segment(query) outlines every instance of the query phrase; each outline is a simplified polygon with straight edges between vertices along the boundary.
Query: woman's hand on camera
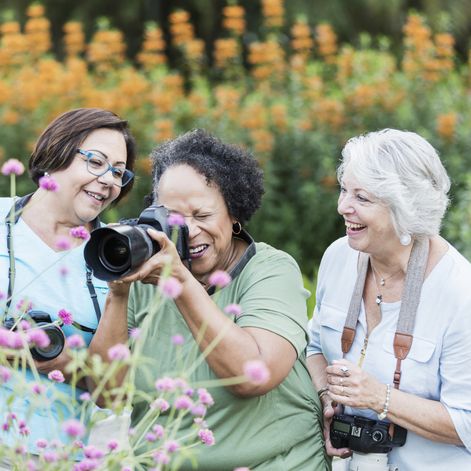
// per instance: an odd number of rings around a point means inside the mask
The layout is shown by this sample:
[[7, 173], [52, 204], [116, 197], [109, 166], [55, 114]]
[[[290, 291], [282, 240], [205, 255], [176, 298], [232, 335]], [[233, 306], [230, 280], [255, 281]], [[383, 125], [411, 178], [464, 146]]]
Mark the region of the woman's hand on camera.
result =
[[321, 400], [323, 408], [323, 430], [325, 442], [326, 451], [329, 456], [336, 456], [344, 459], [349, 457], [353, 454], [349, 448], [337, 448], [333, 447], [330, 438], [330, 429], [332, 421], [333, 416], [343, 413], [343, 407], [333, 401], [329, 394], [324, 394]]
[[121, 279], [125, 283], [136, 281], [140, 281], [144, 283], [158, 285], [160, 277], [165, 267], [170, 266], [170, 276], [174, 277], [183, 284], [191, 274], [182, 262], [174, 243], [170, 240], [164, 232], [157, 231], [153, 229], [147, 229], [149, 236], [159, 244], [160, 250], [148, 260], [134, 273]]
[[328, 388], [329, 388], [329, 394], [334, 401], [340, 404], [360, 409], [371, 409], [381, 413], [383, 407], [386, 395], [386, 386], [367, 373], [358, 366], [353, 363], [343, 359], [341, 360], [334, 360], [331, 365], [326, 368]]

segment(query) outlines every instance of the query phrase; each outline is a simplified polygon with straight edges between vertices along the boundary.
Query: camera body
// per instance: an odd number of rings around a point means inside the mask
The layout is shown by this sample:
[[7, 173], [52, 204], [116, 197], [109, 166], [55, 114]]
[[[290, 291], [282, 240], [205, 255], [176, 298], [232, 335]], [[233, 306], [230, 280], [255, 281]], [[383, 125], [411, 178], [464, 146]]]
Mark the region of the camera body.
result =
[[394, 437], [390, 436], [389, 431], [390, 423], [385, 421], [380, 421], [353, 415], [342, 414], [333, 416], [330, 429], [330, 439], [333, 447], [338, 448], [348, 447], [353, 451], [365, 453], [389, 453], [393, 447], [403, 446], [406, 442], [407, 430], [397, 425], [394, 425]]
[[[84, 254], [86, 262], [91, 268], [95, 277], [105, 281], [110, 281], [118, 279], [132, 272], [160, 250], [160, 245], [147, 234], [147, 229], [151, 228], [164, 233], [171, 239], [173, 227], [168, 224], [169, 211], [163, 205], [151, 205], [142, 212], [138, 219], [123, 220], [118, 224], [96, 229], [92, 233], [84, 249]], [[190, 262], [190, 257], [188, 241], [189, 236], [187, 226], [177, 226], [176, 248], [181, 259]]]
[[[51, 326], [52, 320], [50, 315], [43, 311], [35, 310], [29, 310], [25, 316], [25, 320], [31, 319], [35, 324], [33, 328], [41, 329], [45, 332], [50, 341], [49, 347], [42, 348], [38, 346], [34, 346], [29, 349], [33, 358], [38, 361], [46, 361], [56, 358], [63, 350], [65, 343], [65, 336], [61, 328], [53, 323]], [[6, 328], [11, 330], [15, 324], [16, 319], [10, 317], [4, 320], [3, 325]]]

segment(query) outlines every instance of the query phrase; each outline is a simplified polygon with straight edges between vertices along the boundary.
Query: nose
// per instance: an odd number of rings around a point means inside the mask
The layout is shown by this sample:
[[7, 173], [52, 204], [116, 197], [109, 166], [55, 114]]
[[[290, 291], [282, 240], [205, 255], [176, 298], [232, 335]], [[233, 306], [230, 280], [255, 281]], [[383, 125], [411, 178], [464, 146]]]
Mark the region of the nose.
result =
[[97, 178], [97, 179], [99, 182], [108, 186], [112, 186], [114, 183], [114, 178], [112, 174], [111, 169], [109, 169], [102, 175], [98, 177]]
[[342, 193], [339, 197], [338, 201], [337, 210], [340, 215], [349, 214], [350, 214], [355, 211], [351, 204], [350, 199], [347, 195], [342, 195]]
[[195, 237], [200, 233], [200, 229], [198, 225], [196, 220], [192, 217], [191, 216], [187, 216], [186, 218], [185, 216], [185, 224], [187, 225], [189, 232], [189, 238], [190, 240]]

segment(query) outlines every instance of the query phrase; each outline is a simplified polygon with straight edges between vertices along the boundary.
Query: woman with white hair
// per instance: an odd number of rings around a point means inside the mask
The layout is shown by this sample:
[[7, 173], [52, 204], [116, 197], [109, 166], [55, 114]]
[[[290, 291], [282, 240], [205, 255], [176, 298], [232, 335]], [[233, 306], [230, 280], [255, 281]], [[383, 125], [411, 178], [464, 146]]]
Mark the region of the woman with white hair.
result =
[[[350, 139], [344, 148], [338, 174], [340, 185], [338, 212], [345, 219], [346, 236], [333, 243], [324, 254], [319, 271], [315, 312], [310, 323], [309, 368], [324, 408], [324, 431], [328, 454], [347, 458], [353, 453], [348, 470], [387, 470], [392, 463], [401, 471], [442, 470], [446, 466], [458, 471], [471, 468], [471, 264], [438, 234], [447, 205], [450, 181], [435, 149], [416, 133], [387, 129]], [[377, 427], [378, 420], [383, 433], [367, 435], [368, 427]]]

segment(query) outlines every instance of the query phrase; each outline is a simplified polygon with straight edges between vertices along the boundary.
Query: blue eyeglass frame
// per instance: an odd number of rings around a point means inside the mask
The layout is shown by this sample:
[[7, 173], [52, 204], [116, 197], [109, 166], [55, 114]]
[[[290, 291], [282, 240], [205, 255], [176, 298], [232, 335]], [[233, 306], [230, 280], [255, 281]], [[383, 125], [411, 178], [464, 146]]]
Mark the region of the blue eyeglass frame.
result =
[[[110, 170], [113, 176], [115, 171], [121, 171], [121, 169], [114, 167], [108, 162], [107, 162], [105, 157], [104, 157], [108, 167], [105, 171], [100, 174], [97, 174], [90, 171], [88, 164], [90, 159], [97, 156], [97, 154], [91, 151], [86, 151], [81, 149], [77, 149], [78, 153], [83, 156], [87, 158], [87, 171], [93, 175], [97, 176], [101, 176], [105, 175]], [[128, 169], [124, 169], [124, 172], [122, 178], [122, 182], [127, 177], [128, 179], [121, 185], [114, 181], [114, 185], [123, 188], [132, 181], [135, 175], [133, 172]]]

